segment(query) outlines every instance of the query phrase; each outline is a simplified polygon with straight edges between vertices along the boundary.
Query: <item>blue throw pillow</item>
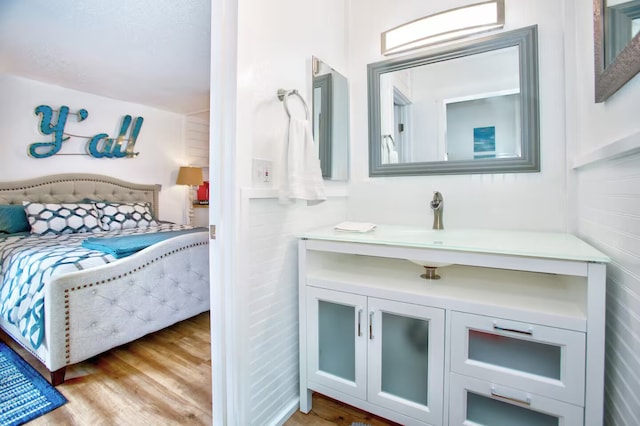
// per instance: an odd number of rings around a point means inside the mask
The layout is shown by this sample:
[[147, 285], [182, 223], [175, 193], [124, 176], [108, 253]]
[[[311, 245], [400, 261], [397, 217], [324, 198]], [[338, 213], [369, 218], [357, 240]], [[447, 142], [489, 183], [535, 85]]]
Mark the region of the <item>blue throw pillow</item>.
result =
[[31, 229], [23, 206], [21, 205], [0, 205], [0, 233], [5, 233], [10, 234], [28, 231]]

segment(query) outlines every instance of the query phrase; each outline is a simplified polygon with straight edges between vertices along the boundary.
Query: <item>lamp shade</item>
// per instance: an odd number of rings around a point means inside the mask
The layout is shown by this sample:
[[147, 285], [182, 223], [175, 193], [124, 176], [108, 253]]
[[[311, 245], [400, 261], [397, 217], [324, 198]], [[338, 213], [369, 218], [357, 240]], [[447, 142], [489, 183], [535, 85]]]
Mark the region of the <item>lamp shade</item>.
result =
[[176, 184], [181, 185], [197, 186], [203, 183], [203, 176], [201, 167], [180, 167], [177, 179]]
[[382, 54], [387, 55], [464, 37], [476, 33], [502, 28], [504, 24], [504, 0], [492, 0], [481, 3], [469, 5], [428, 16], [409, 22], [389, 30], [381, 34], [381, 46]]

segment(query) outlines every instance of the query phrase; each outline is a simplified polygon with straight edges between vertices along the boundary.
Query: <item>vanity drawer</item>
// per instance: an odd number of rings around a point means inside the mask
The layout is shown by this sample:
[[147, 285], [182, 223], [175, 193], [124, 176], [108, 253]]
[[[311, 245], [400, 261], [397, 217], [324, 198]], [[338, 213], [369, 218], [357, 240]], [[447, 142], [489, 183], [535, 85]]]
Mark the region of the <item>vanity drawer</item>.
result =
[[449, 422], [450, 426], [467, 425], [507, 425], [530, 426], [570, 426], [583, 425], [583, 411], [581, 407], [505, 386], [451, 373], [450, 388], [450, 405]]
[[585, 376], [585, 337], [584, 333], [497, 318], [458, 312], [453, 312], [451, 326], [451, 371], [528, 391], [543, 396], [582, 406], [584, 405]]

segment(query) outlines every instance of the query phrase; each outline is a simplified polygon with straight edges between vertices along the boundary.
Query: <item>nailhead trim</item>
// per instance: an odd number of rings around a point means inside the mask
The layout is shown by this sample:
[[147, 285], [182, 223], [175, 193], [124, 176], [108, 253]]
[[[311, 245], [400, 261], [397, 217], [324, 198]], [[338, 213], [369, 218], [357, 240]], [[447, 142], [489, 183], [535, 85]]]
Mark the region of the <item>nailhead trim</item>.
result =
[[208, 245], [208, 241], [189, 244], [170, 251], [158, 256], [145, 264], [137, 267], [128, 272], [123, 273], [113, 277], [90, 283], [78, 285], [64, 290], [65, 294], [64, 299], [65, 323], [65, 361], [66, 365], [70, 365], [70, 329], [70, 319], [69, 292], [72, 292], [108, 283], [112, 281], [132, 274], [162, 259], [171, 255], [197, 246]]

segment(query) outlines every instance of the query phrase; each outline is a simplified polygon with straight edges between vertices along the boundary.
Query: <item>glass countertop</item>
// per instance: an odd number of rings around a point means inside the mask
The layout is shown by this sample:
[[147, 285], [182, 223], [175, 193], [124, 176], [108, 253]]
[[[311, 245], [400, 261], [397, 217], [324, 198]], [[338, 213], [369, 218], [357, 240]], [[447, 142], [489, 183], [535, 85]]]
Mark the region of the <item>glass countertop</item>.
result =
[[610, 258], [572, 234], [552, 232], [505, 230], [469, 229], [456, 229], [434, 230], [424, 227], [381, 224], [368, 232], [354, 232], [338, 230], [331, 226], [308, 231], [298, 235], [302, 239], [332, 241], [408, 247], [497, 254], [606, 263], [610, 262]]

